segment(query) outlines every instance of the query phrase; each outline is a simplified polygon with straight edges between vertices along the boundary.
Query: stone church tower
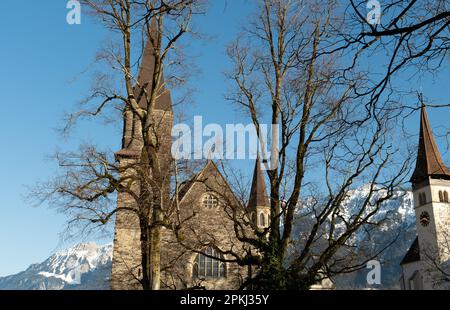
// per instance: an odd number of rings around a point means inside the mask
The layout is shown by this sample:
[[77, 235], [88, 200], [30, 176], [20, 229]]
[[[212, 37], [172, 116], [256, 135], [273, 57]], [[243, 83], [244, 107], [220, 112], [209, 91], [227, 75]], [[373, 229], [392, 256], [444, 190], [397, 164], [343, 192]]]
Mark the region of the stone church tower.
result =
[[[113, 289], [127, 289], [140, 288], [136, 278], [141, 278], [140, 259], [140, 232], [138, 218], [133, 212], [116, 212], [116, 218], [113, 257], [112, 276], [111, 284]], [[171, 132], [173, 125], [173, 117], [171, 95], [165, 88], [161, 86], [153, 112], [157, 135], [161, 143], [158, 156], [162, 171], [169, 171], [171, 160]], [[124, 126], [122, 144], [122, 149], [116, 153], [116, 159], [120, 167], [129, 166], [139, 161], [143, 145], [141, 123], [130, 110], [125, 110], [124, 115]], [[136, 98], [143, 109], [148, 108], [144, 90], [145, 88], [149, 94], [152, 89], [153, 78], [155, 69], [155, 51], [152, 40], [148, 40], [144, 50], [138, 76], [138, 82], [134, 89]], [[127, 193], [118, 193], [117, 202], [117, 208], [133, 206], [133, 200]], [[166, 204], [169, 200], [170, 186], [170, 178], [164, 179], [163, 198]], [[164, 85], [164, 80], [159, 84]]]
[[421, 112], [420, 137], [418, 148], [416, 167], [411, 179], [416, 217], [416, 224], [418, 236], [402, 263], [404, 273], [402, 286], [406, 289], [444, 289], [441, 282], [442, 274], [437, 268], [448, 262], [450, 257], [450, 205], [449, 201], [450, 185], [450, 173], [443, 161], [433, 135], [427, 116], [426, 109], [423, 105]]

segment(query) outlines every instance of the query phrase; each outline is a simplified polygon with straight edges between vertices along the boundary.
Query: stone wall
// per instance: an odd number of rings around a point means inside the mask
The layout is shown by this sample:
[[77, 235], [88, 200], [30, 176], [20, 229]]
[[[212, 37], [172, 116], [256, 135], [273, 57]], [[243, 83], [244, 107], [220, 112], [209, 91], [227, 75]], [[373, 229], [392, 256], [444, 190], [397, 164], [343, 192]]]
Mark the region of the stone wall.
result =
[[[119, 209], [125, 207], [130, 208], [137, 207], [134, 200], [128, 193], [118, 193], [117, 202], [118, 211], [116, 216], [111, 287], [116, 290], [132, 290], [141, 288], [137, 279], [141, 279], [141, 250], [139, 221], [136, 212], [122, 211]], [[169, 201], [170, 189], [170, 171], [172, 159], [171, 156], [171, 132], [173, 125], [173, 112], [156, 110], [154, 113], [154, 117], [156, 124], [156, 130], [161, 147], [160, 146], [159, 155], [162, 171], [167, 172], [167, 176], [164, 180], [163, 191], [162, 195], [163, 199], [163, 205], [167, 205]], [[118, 153], [117, 157], [120, 167], [131, 167], [121, 175], [124, 177], [134, 173], [133, 167], [139, 163], [139, 157], [142, 147], [142, 138], [139, 138], [138, 121], [134, 120], [132, 141], [129, 148], [123, 150]], [[139, 184], [133, 184], [132, 191], [137, 194], [139, 193]], [[125, 124], [125, 128], [129, 127], [129, 124]]]
[[[204, 253], [208, 247], [213, 247], [223, 251], [231, 251], [241, 254], [243, 250], [243, 246], [235, 237], [233, 221], [230, 217], [232, 207], [226, 203], [233, 200], [234, 196], [213, 164], [209, 164], [182, 198], [180, 202], [180, 214], [183, 225], [177, 237], [173, 231], [164, 230], [164, 239], [162, 255], [162, 260], [164, 272], [162, 278], [163, 286], [168, 289], [183, 289], [197, 287], [220, 290], [229, 289], [237, 289], [246, 277], [247, 271], [233, 262], [226, 262], [227, 278], [217, 279], [193, 279], [193, 264], [198, 253]], [[212, 194], [217, 196], [221, 202], [217, 208], [211, 209], [205, 208], [202, 204], [202, 200], [205, 194]], [[224, 259], [230, 261], [233, 257], [225, 254]]]

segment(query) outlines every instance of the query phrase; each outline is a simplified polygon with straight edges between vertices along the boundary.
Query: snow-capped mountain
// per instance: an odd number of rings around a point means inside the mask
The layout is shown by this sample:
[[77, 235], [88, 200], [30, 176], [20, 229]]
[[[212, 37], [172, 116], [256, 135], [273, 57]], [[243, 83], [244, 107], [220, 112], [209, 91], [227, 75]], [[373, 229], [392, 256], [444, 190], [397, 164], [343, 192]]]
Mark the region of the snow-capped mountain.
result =
[[[367, 279], [368, 269], [364, 269], [357, 272], [346, 277], [344, 288], [348, 286], [348, 282], [353, 288], [366, 288], [395, 289], [399, 288], [399, 279], [401, 275], [401, 268], [400, 263], [416, 237], [416, 221], [413, 200], [413, 196], [411, 192], [397, 191], [392, 199], [385, 201], [382, 205], [380, 209], [372, 219], [372, 221], [382, 221], [381, 225], [373, 227], [369, 230], [364, 229], [357, 232], [352, 241], [355, 244], [365, 244], [364, 250], [368, 256], [373, 255], [387, 247], [381, 254], [376, 255], [376, 259], [381, 263], [381, 285], [373, 287], [367, 285]], [[368, 194], [368, 188], [362, 188], [354, 191], [346, 202], [346, 209], [355, 211]], [[380, 190], [374, 198], [375, 199], [382, 197], [387, 193]]]
[[11, 276], [0, 278], [0, 289], [39, 290], [50, 290], [85, 289], [100, 290], [109, 289], [109, 282], [111, 269], [112, 255], [112, 244], [100, 246], [94, 243], [84, 243], [56, 253], [43, 262], [31, 265], [27, 270]]
[[[32, 265], [26, 270], [17, 274], [0, 278], [0, 289], [39, 290], [80, 290], [84, 289], [97, 290], [106, 290], [110, 288], [109, 283], [112, 264], [112, 244], [100, 246], [93, 243], [79, 245], [56, 253], [41, 263]], [[370, 255], [376, 253], [388, 243], [393, 243], [384, 252], [376, 257], [382, 265], [382, 284], [374, 288], [389, 289], [396, 288], [401, 274], [400, 262], [416, 236], [414, 211], [411, 193], [399, 191], [394, 194], [394, 198], [383, 203], [381, 208], [371, 220], [376, 221], [384, 219], [382, 225], [363, 229], [355, 233], [350, 241], [361, 250], [356, 255]], [[363, 269], [357, 272], [335, 278], [337, 289], [347, 289], [354, 288], [361, 289], [368, 288], [366, 278], [368, 270]], [[342, 206], [342, 216], [350, 217], [359, 210], [368, 193], [368, 187], [362, 187], [356, 190], [351, 191]], [[310, 213], [303, 214], [298, 212], [294, 232], [295, 236], [303, 236], [308, 232], [313, 221]], [[382, 197], [385, 193], [381, 191], [373, 198]]]
[[[374, 286], [368, 286], [366, 277], [370, 270], [365, 269], [346, 275], [337, 276], [334, 280], [338, 289], [347, 289], [351, 288], [362, 289], [368, 288], [387, 289], [394, 289], [398, 287], [398, 281], [401, 275], [400, 263], [416, 236], [415, 217], [412, 193], [399, 190], [394, 193], [392, 198], [382, 203], [380, 208], [375, 215], [371, 218], [371, 222], [380, 222], [380, 225], [365, 226], [352, 235], [348, 243], [355, 247], [354, 255], [357, 261], [363, 261], [374, 256], [381, 264], [381, 285]], [[369, 193], [369, 186], [365, 186], [349, 192], [340, 209], [340, 215], [347, 220], [359, 212]], [[299, 239], [299, 248], [301, 251], [302, 241], [302, 236], [307, 236], [311, 227], [315, 222], [314, 216], [308, 208], [304, 208], [297, 216], [295, 228], [295, 234]], [[374, 193], [371, 202], [386, 196], [384, 189]], [[335, 230], [338, 236], [345, 228], [345, 223], [337, 223]], [[369, 207], [365, 214], [373, 207]]]

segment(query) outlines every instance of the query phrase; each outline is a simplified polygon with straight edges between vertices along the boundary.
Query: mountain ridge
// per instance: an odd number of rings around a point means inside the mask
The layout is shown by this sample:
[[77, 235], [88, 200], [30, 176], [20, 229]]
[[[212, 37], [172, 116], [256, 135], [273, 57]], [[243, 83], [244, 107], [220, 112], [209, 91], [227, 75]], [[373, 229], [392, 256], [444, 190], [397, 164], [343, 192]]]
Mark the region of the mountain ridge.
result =
[[[111, 276], [112, 262], [112, 243], [101, 245], [93, 243], [82, 243], [68, 249], [57, 252], [41, 263], [32, 264], [25, 270], [16, 274], [0, 278], [0, 290], [10, 289], [21, 290], [106, 290], [110, 289], [109, 281]], [[352, 238], [352, 244], [369, 244], [369, 250], [375, 252], [382, 244], [395, 239], [395, 244], [391, 246], [378, 257], [382, 265], [382, 284], [375, 288], [380, 289], [398, 289], [398, 280], [401, 275], [400, 262], [416, 237], [415, 218], [412, 193], [407, 191], [398, 191], [392, 200], [386, 201], [374, 219], [389, 218], [387, 222], [369, 234], [363, 229]], [[346, 289], [350, 288], [361, 289], [368, 288], [366, 280], [367, 270], [361, 270], [352, 274], [338, 277], [335, 282], [338, 289]], [[368, 188], [362, 187], [350, 192], [343, 204], [344, 210], [350, 215], [358, 210], [358, 208], [367, 195]], [[305, 229], [304, 215], [297, 214], [301, 222], [297, 222], [294, 233], [298, 236], [305, 232], [301, 228]]]
[[[112, 262], [112, 244], [98, 245], [92, 242], [90, 243], [81, 243], [67, 249], [59, 251], [52, 255], [43, 262], [31, 264], [27, 269], [19, 273], [4, 277], [0, 277], [0, 290], [44, 290], [87, 289], [102, 290], [109, 289], [109, 281]], [[91, 279], [89, 282], [85, 279]]]

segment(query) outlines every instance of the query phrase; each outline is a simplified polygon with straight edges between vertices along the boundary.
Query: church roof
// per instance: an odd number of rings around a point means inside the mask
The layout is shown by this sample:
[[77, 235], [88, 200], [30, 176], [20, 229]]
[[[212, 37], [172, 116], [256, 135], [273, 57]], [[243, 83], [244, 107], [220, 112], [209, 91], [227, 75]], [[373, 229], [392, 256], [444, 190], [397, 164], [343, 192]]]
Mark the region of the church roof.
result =
[[[235, 195], [227, 181], [222, 174], [215, 163], [211, 160], [208, 160], [206, 164], [199, 173], [195, 174], [192, 178], [184, 182], [181, 187], [178, 193], [178, 200], [180, 203], [183, 199], [194, 186], [202, 184], [206, 184], [208, 182], [213, 182], [219, 185], [224, 190], [232, 195], [231, 199], [237, 202], [238, 200]], [[217, 193], [220, 194], [225, 194], [223, 193]]]
[[[156, 59], [155, 47], [158, 41], [155, 22], [152, 22], [151, 31], [151, 36], [153, 37], [147, 39], [147, 42], [143, 52], [138, 78], [138, 82], [134, 89], [136, 97], [139, 101], [139, 105], [143, 108], [147, 108], [147, 104], [146, 95], [142, 88], [146, 90], [148, 95], [150, 94], [154, 81], [153, 81], [156, 63], [155, 59]], [[172, 104], [171, 95], [169, 91], [164, 88], [164, 78], [162, 73], [161, 76], [161, 85], [158, 96], [155, 103], [155, 110], [172, 111]]]
[[178, 200], [181, 201], [187, 193], [192, 187], [195, 183], [197, 179], [198, 175], [195, 175], [194, 177], [187, 181], [183, 183], [178, 193]]
[[418, 151], [416, 165], [411, 181], [414, 184], [421, 182], [429, 178], [437, 178], [450, 179], [450, 173], [448, 169], [445, 165], [442, 159], [434, 138], [429, 122], [425, 106], [422, 106], [421, 111], [420, 137], [419, 140]]
[[258, 206], [270, 206], [270, 201], [269, 203], [264, 177], [261, 168], [261, 164], [258, 156], [256, 160], [251, 189], [249, 201], [248, 208], [255, 208]]
[[409, 249], [405, 256], [401, 262], [400, 265], [402, 265], [418, 261], [420, 261], [420, 250], [418, 237], [417, 236], [415, 240]]

